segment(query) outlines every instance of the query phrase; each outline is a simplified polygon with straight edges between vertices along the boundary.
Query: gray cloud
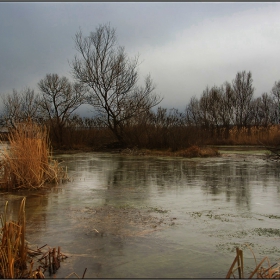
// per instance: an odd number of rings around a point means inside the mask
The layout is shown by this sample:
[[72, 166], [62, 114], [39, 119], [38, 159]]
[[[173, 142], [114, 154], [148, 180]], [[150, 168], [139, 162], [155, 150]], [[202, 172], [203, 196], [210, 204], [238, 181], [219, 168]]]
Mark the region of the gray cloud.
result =
[[1, 2], [0, 7], [0, 94], [11, 92], [13, 88], [20, 90], [27, 86], [37, 89], [37, 82], [48, 73], [56, 73], [70, 77], [70, 68], [68, 62], [72, 60], [76, 52], [73, 39], [80, 27], [85, 35], [94, 30], [100, 24], [109, 23], [116, 29], [119, 43], [124, 46], [130, 55], [140, 54], [140, 58], [143, 62], [140, 67], [140, 71], [143, 77], [149, 72], [157, 85], [157, 91], [165, 97], [162, 106], [183, 109], [192, 95], [199, 96], [206, 86], [220, 85], [226, 81], [231, 81], [237, 72], [243, 70], [252, 71], [257, 96], [265, 91], [269, 92], [275, 81], [280, 79], [278, 57], [280, 42], [279, 38], [280, 24], [279, 19], [280, 7], [278, 3], [163, 3], [158, 2], [150, 3], [87, 2], [79, 3], [57, 3], [47, 2], [41, 3]]

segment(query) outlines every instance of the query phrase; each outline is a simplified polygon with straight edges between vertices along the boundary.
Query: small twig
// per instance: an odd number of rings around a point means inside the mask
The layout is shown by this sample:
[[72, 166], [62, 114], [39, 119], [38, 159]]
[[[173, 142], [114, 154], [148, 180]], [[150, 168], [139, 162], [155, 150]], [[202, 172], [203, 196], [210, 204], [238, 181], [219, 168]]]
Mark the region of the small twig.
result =
[[38, 261], [40, 261], [46, 257], [49, 253], [50, 252], [45, 252], [43, 255]]
[[46, 244], [41, 247], [36, 250], [40, 250], [46, 246], [48, 245]]
[[251, 279], [254, 275], [259, 269], [262, 264], [267, 258], [268, 257], [264, 257], [264, 259], [257, 265], [255, 269], [248, 278], [249, 279]]
[[85, 268], [82, 278], [83, 280], [86, 273], [87, 269], [87, 268]]

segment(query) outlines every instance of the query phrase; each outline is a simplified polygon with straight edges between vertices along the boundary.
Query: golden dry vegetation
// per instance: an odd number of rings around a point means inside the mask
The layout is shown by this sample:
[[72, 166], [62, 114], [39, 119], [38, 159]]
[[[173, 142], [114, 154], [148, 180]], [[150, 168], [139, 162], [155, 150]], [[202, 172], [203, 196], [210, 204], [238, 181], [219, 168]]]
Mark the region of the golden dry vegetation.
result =
[[[0, 246], [0, 278], [9, 279], [41, 279], [45, 278], [44, 272], [48, 270], [51, 275], [55, 274], [58, 269], [59, 269], [61, 260], [62, 260], [68, 257], [61, 253], [60, 246], [58, 249], [49, 247], [45, 245], [40, 248], [34, 249], [29, 248], [26, 239], [26, 229], [25, 206], [26, 198], [24, 197], [21, 202], [18, 214], [18, 220], [8, 220], [8, 201], [6, 202], [3, 215], [1, 214]], [[42, 249], [48, 247], [44, 252]]]
[[1, 178], [0, 184], [1, 188], [10, 189], [8, 190], [26, 188], [30, 189], [34, 188], [38, 188], [42, 186], [46, 183], [57, 183], [61, 180], [67, 178], [67, 174], [57, 161], [52, 159], [50, 146], [47, 129], [34, 123], [29, 121], [19, 124], [17, 128], [8, 135], [9, 145], [1, 151], [2, 157], [0, 163]]
[[252, 249], [248, 246], [252, 253], [254, 257], [255, 263], [255, 268], [254, 268], [249, 272], [248, 276], [244, 277], [244, 264], [243, 251], [237, 247], [236, 248], [236, 256], [226, 276], [226, 279], [232, 278], [230, 277], [236, 278], [236, 274], [238, 274], [238, 278], [241, 279], [247, 278], [250, 279], [254, 277], [258, 279], [279, 279], [280, 277], [280, 267], [279, 263], [276, 263], [272, 264], [267, 256], [262, 259], [259, 263], [257, 261], [254, 253]]

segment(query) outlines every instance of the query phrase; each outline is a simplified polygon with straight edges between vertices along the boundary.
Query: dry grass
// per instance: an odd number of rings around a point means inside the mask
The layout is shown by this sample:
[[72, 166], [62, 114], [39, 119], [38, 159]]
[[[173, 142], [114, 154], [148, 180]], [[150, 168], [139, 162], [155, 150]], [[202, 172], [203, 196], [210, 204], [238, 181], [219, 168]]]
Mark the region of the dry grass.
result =
[[257, 126], [249, 127], [244, 127], [240, 128], [234, 127], [231, 130], [230, 128], [228, 137], [225, 137], [225, 130], [221, 130], [221, 134], [219, 138], [221, 143], [218, 144], [241, 145], [259, 145], [261, 142], [267, 145], [280, 145], [280, 128], [277, 124], [272, 126], [264, 127], [255, 127]]
[[[256, 258], [252, 249], [248, 246], [254, 257], [256, 266], [253, 270], [254, 271], [250, 272], [248, 277], [245, 277], [249, 279], [250, 279], [254, 277], [259, 278], [273, 279], [280, 278], [280, 264], [276, 263], [272, 265], [271, 264], [268, 257], [264, 257], [259, 263], [257, 263]], [[238, 278], [240, 279], [244, 278], [244, 270], [243, 255], [243, 251], [238, 248], [236, 248], [236, 256], [226, 276], [227, 279], [231, 277], [236, 278], [234, 274], [237, 270], [238, 272]], [[265, 261], [267, 264], [266, 268], [265, 265]]]
[[1, 179], [0, 186], [7, 189], [34, 188], [38, 188], [42, 186], [47, 182], [52, 183], [57, 183], [63, 179], [67, 179], [67, 175], [63, 168], [59, 166], [58, 162], [52, 159], [51, 155], [51, 151], [46, 128], [33, 123], [30, 121], [19, 124], [18, 128], [9, 135], [9, 146], [2, 151], [2, 158], [0, 162]]

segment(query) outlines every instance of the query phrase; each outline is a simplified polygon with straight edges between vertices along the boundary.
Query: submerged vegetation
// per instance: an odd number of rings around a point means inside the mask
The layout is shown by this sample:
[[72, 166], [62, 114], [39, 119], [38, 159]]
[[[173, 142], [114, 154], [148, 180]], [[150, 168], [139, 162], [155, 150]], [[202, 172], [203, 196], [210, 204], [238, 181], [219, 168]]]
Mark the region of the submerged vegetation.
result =
[[10, 190], [26, 188], [31, 189], [42, 187], [46, 183], [57, 183], [62, 180], [67, 179], [67, 172], [59, 165], [57, 161], [52, 159], [47, 129], [43, 126], [36, 124], [31, 121], [27, 121], [20, 124], [8, 135], [9, 145], [1, 151], [2, 157], [0, 162], [1, 172], [1, 180], [0, 187]]

